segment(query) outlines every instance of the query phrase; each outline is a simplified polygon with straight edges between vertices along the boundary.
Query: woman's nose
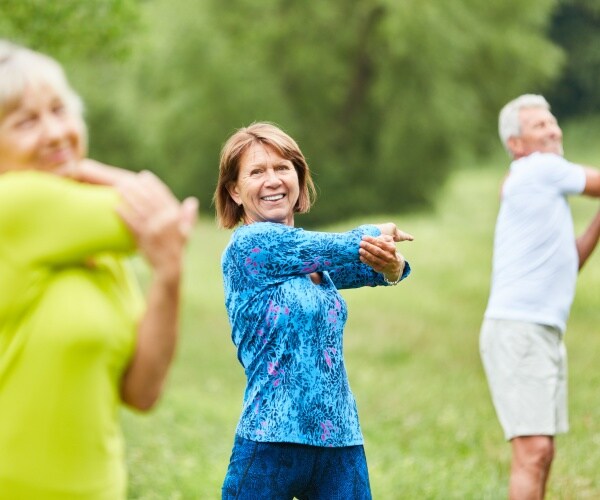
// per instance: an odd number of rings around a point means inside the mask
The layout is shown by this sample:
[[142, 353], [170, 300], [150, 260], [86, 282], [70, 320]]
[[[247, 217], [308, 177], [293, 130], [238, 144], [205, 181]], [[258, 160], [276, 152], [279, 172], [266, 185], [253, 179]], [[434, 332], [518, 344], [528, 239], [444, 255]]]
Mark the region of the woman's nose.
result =
[[276, 185], [280, 183], [281, 181], [277, 173], [274, 169], [267, 169], [267, 174], [266, 183], [270, 185]]
[[45, 136], [47, 140], [52, 141], [59, 140], [63, 138], [67, 133], [68, 127], [64, 119], [58, 116], [52, 114], [48, 114], [43, 117], [42, 123], [43, 131]]

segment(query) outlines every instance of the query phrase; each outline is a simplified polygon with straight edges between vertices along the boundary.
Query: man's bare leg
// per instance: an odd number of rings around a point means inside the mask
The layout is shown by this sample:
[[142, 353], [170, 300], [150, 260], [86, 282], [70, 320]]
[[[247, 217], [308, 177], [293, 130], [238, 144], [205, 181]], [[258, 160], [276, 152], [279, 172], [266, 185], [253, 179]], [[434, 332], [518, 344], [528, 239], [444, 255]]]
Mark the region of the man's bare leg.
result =
[[542, 500], [545, 494], [545, 490], [555, 450], [553, 436], [520, 436], [512, 439], [512, 460], [509, 493], [510, 500]]

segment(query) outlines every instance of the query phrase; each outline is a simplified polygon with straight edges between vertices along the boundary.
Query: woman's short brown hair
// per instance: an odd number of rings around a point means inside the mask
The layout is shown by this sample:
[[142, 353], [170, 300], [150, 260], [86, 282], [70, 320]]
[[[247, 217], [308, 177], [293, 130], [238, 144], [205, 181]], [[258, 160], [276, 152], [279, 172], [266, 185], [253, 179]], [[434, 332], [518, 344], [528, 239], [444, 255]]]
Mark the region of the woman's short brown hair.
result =
[[299, 197], [293, 211], [297, 213], [304, 213], [308, 212], [314, 201], [316, 193], [309, 168], [304, 156], [296, 142], [276, 125], [265, 122], [256, 122], [247, 127], [240, 128], [227, 140], [222, 149], [220, 157], [219, 178], [213, 198], [216, 207], [218, 226], [225, 228], [233, 228], [242, 220], [244, 213], [244, 208], [236, 203], [229, 194], [228, 188], [235, 184], [238, 177], [241, 157], [250, 146], [258, 143], [272, 148], [284, 158], [292, 162], [297, 173], [299, 182]]

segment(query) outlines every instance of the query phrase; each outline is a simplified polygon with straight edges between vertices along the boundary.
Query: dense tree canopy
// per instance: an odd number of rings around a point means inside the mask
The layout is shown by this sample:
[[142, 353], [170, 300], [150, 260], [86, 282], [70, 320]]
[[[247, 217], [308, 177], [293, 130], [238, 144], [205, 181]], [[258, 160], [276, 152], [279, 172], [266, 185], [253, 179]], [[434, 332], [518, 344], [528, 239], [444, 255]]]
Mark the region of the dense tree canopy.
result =
[[380, 0], [321, 2], [316, 1], [254, 0], [207, 0], [202, 9], [192, 0], [182, 0], [176, 12], [160, 1], [151, 7], [149, 21], [157, 24], [150, 32], [162, 31], [161, 42], [148, 49], [138, 66], [145, 82], [140, 108], [153, 114], [153, 145], [159, 144], [163, 172], [180, 190], [197, 193], [206, 207], [215, 184], [218, 150], [228, 134], [236, 128], [256, 120], [275, 121], [297, 139], [308, 158], [320, 190], [320, 199], [312, 215], [313, 220], [335, 219], [353, 214], [395, 211], [430, 201], [462, 150], [484, 146], [488, 137], [495, 137], [496, 112], [504, 101], [520, 92], [547, 84], [559, 69], [560, 53], [544, 36], [554, 2], [550, 0], [520, 1], [463, 0], [455, 3], [444, 0]]
[[135, 32], [138, 16], [138, 0], [8, 0], [0, 0], [0, 32], [1, 36], [43, 51], [49, 52], [62, 59], [77, 56], [88, 56], [92, 54], [102, 56], [121, 54], [127, 51], [127, 39]]
[[[308, 222], [321, 222], [357, 214], [392, 212], [429, 203], [463, 153], [481, 151], [496, 141], [496, 115], [503, 102], [522, 92], [546, 90], [560, 70], [562, 52], [546, 38], [555, 0], [406, 0], [322, 1], [254, 0], [145, 0], [107, 0], [46, 2], [42, 0], [3, 0], [3, 8], [10, 4], [11, 19], [0, 25], [25, 36], [22, 40], [60, 55], [74, 44], [78, 54], [108, 51], [109, 58], [91, 57], [68, 70], [87, 100], [93, 155], [99, 159], [137, 169], [151, 168], [167, 179], [180, 195], [196, 194], [207, 212], [216, 181], [219, 150], [226, 137], [238, 127], [260, 120], [276, 122], [297, 139], [309, 162], [321, 194]], [[113, 57], [124, 47], [132, 47], [132, 56], [125, 60]], [[38, 13], [31, 31], [25, 29], [34, 7]], [[61, 15], [60, 32], [47, 29]], [[94, 15], [94, 23], [77, 22], [87, 15]], [[64, 33], [71, 33], [66, 46]], [[138, 8], [143, 15], [137, 24]]]
[[598, 89], [600, 84], [600, 3], [596, 0], [563, 0], [554, 15], [550, 33], [553, 40], [565, 49], [568, 56], [566, 65], [560, 79], [549, 94], [553, 109], [560, 117], [570, 117], [576, 115], [587, 115], [600, 112], [600, 93]]

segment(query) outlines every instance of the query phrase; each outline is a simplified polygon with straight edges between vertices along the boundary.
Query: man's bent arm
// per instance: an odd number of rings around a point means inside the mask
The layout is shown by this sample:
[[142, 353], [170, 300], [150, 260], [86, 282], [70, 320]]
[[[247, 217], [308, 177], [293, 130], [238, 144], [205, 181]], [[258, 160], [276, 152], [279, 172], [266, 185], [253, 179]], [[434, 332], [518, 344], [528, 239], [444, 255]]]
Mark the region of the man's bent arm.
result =
[[583, 234], [576, 239], [576, 245], [579, 258], [579, 270], [581, 270], [583, 266], [596, 247], [600, 237], [600, 209]]

